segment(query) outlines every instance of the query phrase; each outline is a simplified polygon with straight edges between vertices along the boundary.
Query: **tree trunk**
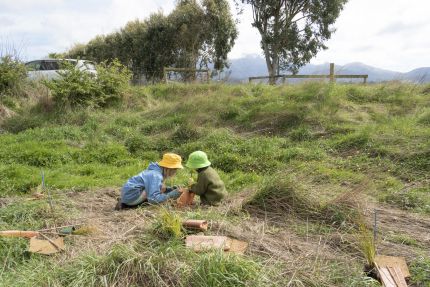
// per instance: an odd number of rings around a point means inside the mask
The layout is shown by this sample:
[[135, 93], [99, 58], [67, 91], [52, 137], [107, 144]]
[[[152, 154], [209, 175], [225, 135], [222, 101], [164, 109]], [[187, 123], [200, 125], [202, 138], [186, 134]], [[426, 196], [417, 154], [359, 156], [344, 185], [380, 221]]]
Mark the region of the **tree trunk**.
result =
[[268, 47], [267, 44], [263, 43], [264, 55], [265, 55], [266, 65], [268, 70], [269, 76], [269, 84], [273, 85], [276, 83], [276, 79], [275, 77], [277, 72], [276, 61], [273, 61], [270, 56], [270, 52]]

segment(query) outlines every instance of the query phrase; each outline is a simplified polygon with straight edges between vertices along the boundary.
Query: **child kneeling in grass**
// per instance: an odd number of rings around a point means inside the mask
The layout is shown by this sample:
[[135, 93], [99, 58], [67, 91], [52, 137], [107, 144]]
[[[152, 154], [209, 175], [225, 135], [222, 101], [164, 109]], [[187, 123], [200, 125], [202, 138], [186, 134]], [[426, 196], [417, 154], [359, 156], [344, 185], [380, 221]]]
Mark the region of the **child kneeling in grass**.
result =
[[176, 174], [177, 169], [183, 168], [182, 164], [182, 160], [179, 155], [171, 153], [166, 153], [160, 162], [156, 163], [150, 163], [147, 169], [143, 171], [139, 174], [130, 178], [124, 185], [121, 190], [121, 197], [115, 209], [118, 210], [124, 208], [138, 206], [144, 202], [148, 202], [152, 204], [157, 204], [165, 201], [171, 198], [175, 199], [179, 197], [181, 191], [170, 187], [166, 188], [163, 184], [163, 180], [167, 178], [172, 177]]
[[217, 205], [227, 194], [224, 183], [221, 179], [216, 171], [211, 167], [211, 163], [208, 159], [207, 155], [202, 151], [195, 151], [189, 155], [186, 165], [189, 168], [197, 170], [198, 174], [197, 182], [193, 183], [191, 182], [189, 191], [200, 196], [201, 203], [204, 205]]

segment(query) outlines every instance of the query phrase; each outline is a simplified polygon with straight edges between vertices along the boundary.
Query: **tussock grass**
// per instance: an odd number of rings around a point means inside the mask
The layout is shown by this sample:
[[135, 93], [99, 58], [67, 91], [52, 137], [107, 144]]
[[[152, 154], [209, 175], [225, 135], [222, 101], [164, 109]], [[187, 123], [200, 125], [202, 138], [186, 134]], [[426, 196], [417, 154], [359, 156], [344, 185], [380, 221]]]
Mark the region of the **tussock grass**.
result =
[[296, 178], [286, 176], [280, 173], [265, 180], [260, 188], [249, 201], [245, 204], [245, 208], [255, 215], [284, 218], [286, 215], [295, 216], [304, 220], [310, 220], [334, 226], [348, 226], [346, 227], [355, 226], [362, 212], [360, 206], [363, 200], [360, 189], [355, 189], [341, 194], [329, 200], [324, 201], [317, 195], [311, 191], [307, 190], [305, 186], [300, 184]]
[[163, 208], [160, 213], [159, 216], [154, 224], [153, 231], [155, 235], [161, 239], [165, 240], [172, 239], [179, 239], [183, 236], [182, 227], [182, 219], [178, 214], [173, 211], [166, 209], [168, 208]]
[[367, 264], [370, 268], [374, 268], [374, 261], [376, 254], [376, 244], [374, 240], [372, 232], [368, 229], [365, 223], [366, 222], [360, 222], [358, 226], [358, 241], [360, 250], [366, 260]]

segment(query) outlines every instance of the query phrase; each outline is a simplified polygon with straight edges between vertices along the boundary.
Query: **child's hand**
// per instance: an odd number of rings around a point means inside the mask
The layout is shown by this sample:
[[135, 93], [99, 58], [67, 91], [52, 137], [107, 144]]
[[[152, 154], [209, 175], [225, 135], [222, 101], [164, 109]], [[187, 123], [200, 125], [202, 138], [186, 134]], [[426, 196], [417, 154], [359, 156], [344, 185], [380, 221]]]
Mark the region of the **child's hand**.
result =
[[160, 190], [161, 193], [165, 193], [166, 191], [166, 185], [164, 184], [162, 184], [162, 186]]

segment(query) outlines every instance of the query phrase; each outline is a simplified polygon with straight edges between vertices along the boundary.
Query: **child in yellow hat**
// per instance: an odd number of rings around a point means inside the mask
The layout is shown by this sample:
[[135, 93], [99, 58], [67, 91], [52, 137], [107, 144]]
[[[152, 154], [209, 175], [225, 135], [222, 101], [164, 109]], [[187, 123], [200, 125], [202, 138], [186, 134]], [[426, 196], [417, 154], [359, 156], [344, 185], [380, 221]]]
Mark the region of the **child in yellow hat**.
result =
[[163, 182], [166, 178], [173, 177], [176, 173], [178, 169], [183, 169], [182, 160], [179, 155], [172, 153], [166, 153], [160, 162], [156, 163], [153, 162], [149, 164], [148, 168], [137, 175], [130, 178], [121, 189], [121, 197], [115, 209], [137, 206], [144, 202], [148, 202], [153, 204], [157, 204], [165, 201], [171, 198], [175, 199], [179, 197], [181, 193], [181, 190], [170, 188], [164, 188]]
[[227, 194], [224, 183], [221, 179], [216, 171], [210, 166], [211, 164], [205, 152], [201, 151], [195, 151], [189, 155], [186, 165], [189, 168], [197, 170], [198, 174], [197, 182], [190, 185], [190, 189], [189, 191], [200, 196], [201, 203], [205, 205], [217, 205]]

